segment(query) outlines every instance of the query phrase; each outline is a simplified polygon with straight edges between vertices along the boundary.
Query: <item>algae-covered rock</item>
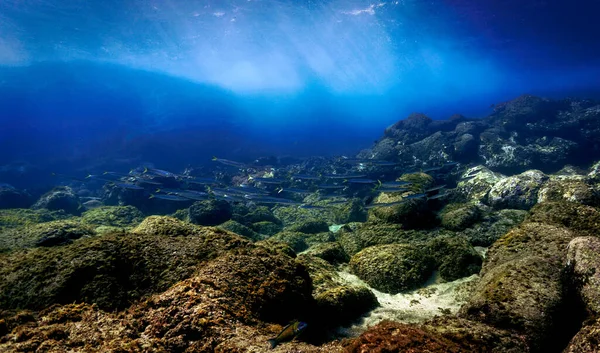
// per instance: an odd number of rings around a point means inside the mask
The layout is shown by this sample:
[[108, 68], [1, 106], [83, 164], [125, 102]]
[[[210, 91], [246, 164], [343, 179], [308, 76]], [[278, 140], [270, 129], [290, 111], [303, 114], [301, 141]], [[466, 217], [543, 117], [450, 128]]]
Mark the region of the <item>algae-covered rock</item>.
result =
[[[381, 222], [401, 224], [404, 229], [428, 229], [436, 226], [437, 222], [435, 214], [429, 207], [425, 198], [414, 199], [406, 200], [406, 202], [389, 207], [380, 207], [371, 209], [369, 213], [370, 217], [369, 222]], [[375, 203], [391, 203], [401, 201], [404, 196], [411, 194], [401, 195], [382, 193], [376, 198]]]
[[493, 172], [487, 168], [482, 166], [477, 166], [468, 169], [462, 174], [463, 179], [459, 181], [455, 190], [456, 194], [465, 201], [478, 202], [482, 202], [486, 201], [488, 194], [494, 185], [504, 177], [503, 175]]
[[483, 260], [476, 250], [471, 246], [466, 238], [460, 237], [438, 237], [429, 241], [425, 246], [433, 258], [441, 277], [447, 281], [451, 281], [479, 273], [481, 266]]
[[471, 299], [460, 311], [460, 316], [499, 327], [510, 329], [524, 336], [533, 351], [543, 351], [553, 344], [554, 324], [559, 322], [567, 328], [569, 316], [564, 316], [565, 304], [565, 296], [563, 278], [563, 268], [566, 258], [568, 244], [576, 235], [565, 227], [542, 223], [533, 223], [527, 221], [510, 231], [493, 244], [487, 252], [480, 280]]
[[424, 242], [431, 238], [431, 234], [427, 231], [415, 230], [405, 230], [402, 225], [382, 223], [368, 223], [353, 223], [343, 226], [335, 235], [336, 240], [340, 243], [345, 252], [351, 256], [357, 253], [363, 249], [375, 245], [379, 245], [397, 243], [403, 243]]
[[249, 226], [252, 224], [260, 222], [270, 222], [279, 225], [283, 224], [273, 213], [269, 207], [263, 206], [257, 206], [250, 208], [240, 204], [236, 204], [231, 207], [233, 212], [232, 219], [244, 225]]
[[546, 202], [538, 204], [532, 208], [527, 218], [528, 222], [539, 222], [549, 224], [564, 226], [581, 236], [588, 236], [586, 235], [597, 236], [600, 234], [600, 211], [593, 207], [582, 205], [572, 202], [561, 201], [563, 202]]
[[174, 237], [175, 236], [189, 236], [197, 233], [202, 227], [189, 223], [178, 220], [178, 219], [166, 216], [151, 216], [144, 219], [137, 227], [132, 230], [132, 233], [137, 234], [148, 234], [166, 236]]
[[457, 231], [463, 230], [471, 226], [481, 218], [481, 211], [479, 207], [473, 204], [448, 204], [440, 213], [441, 225], [447, 229]]
[[332, 212], [328, 210], [314, 209], [309, 209], [289, 206], [287, 207], [280, 207], [274, 210], [273, 212], [276, 217], [281, 220], [285, 227], [293, 226], [296, 224], [301, 224], [306, 222], [323, 221], [327, 223], [334, 223], [331, 221], [327, 222], [332, 216]]
[[217, 256], [230, 249], [242, 246], [248, 246], [249, 242], [234, 234], [213, 228], [202, 228], [197, 234], [187, 237], [166, 237], [162, 235], [111, 234], [82, 241], [78, 241], [66, 246], [58, 247], [33, 249], [26, 252], [16, 252], [0, 255], [0, 308], [5, 309], [23, 308], [40, 309], [56, 303], [63, 304], [76, 302], [97, 303], [99, 307], [107, 310], [124, 308], [144, 295], [165, 290], [171, 285], [192, 275], [197, 269], [199, 263]]
[[355, 339], [346, 343], [345, 352], [350, 353], [377, 352], [417, 352], [440, 353], [458, 353], [468, 351], [461, 349], [461, 345], [434, 333], [424, 330], [420, 326], [388, 321], [382, 321], [382, 322], [370, 328]]
[[107, 226], [125, 228], [130, 227], [134, 227], [140, 223], [144, 218], [143, 214], [139, 210], [132, 206], [104, 206], [85, 211], [82, 215], [82, 221], [85, 223], [98, 226]]
[[65, 219], [72, 217], [73, 216], [67, 214], [63, 211], [52, 211], [45, 209], [34, 210], [30, 209], [0, 209], [0, 229], [17, 227]]
[[318, 244], [331, 242], [336, 240], [335, 239], [334, 234], [331, 232], [328, 231], [319, 233], [311, 234], [306, 234], [305, 241], [306, 243], [309, 247]]
[[600, 239], [597, 237], [579, 237], [572, 240], [569, 244], [567, 258], [567, 266], [573, 283], [577, 284], [578, 293], [589, 314], [593, 317], [600, 315]]
[[482, 220], [469, 228], [459, 231], [461, 235], [468, 239], [472, 246], [477, 246], [488, 247], [491, 245], [502, 236], [525, 220], [528, 211], [522, 210], [503, 209], [497, 211], [486, 213], [482, 216]]
[[527, 210], [534, 206], [538, 201], [538, 192], [543, 184], [548, 178], [545, 174], [538, 170], [530, 170], [520, 174], [502, 179], [496, 183], [494, 185], [489, 192], [487, 202], [496, 209], [506, 208], [515, 209], [522, 209]]
[[581, 204], [595, 206], [600, 205], [600, 190], [582, 177], [578, 176], [572, 177], [552, 177], [539, 189], [538, 196], [538, 202], [557, 202], [564, 201], [575, 202]]
[[95, 235], [94, 227], [84, 224], [78, 220], [67, 219], [41, 223], [34, 223], [14, 228], [6, 228], [0, 232], [0, 248], [13, 250], [41, 246], [52, 246], [68, 244], [76, 239]]
[[512, 331], [492, 326], [484, 323], [457, 317], [454, 315], [445, 315], [436, 317], [423, 324], [422, 327], [433, 333], [435, 333], [463, 347], [463, 352], [480, 352], [503, 353], [521, 353], [530, 351], [522, 336]]
[[540, 351], [552, 331], [556, 312], [560, 310], [563, 299], [560, 268], [552, 260], [537, 256], [525, 256], [503, 263], [488, 270], [482, 277], [468, 303], [461, 308], [459, 316], [500, 327], [513, 330], [524, 335], [530, 346], [535, 347], [534, 351]]
[[493, 267], [512, 260], [527, 256], [538, 256], [544, 258], [549, 258], [556, 262], [557, 266], [566, 259], [566, 253], [569, 242], [576, 237], [575, 233], [564, 227], [549, 224], [533, 222], [524, 222], [523, 224], [511, 230], [495, 242], [489, 249], [486, 255], [486, 259], [483, 272]]
[[583, 326], [577, 333], [570, 341], [568, 345], [561, 353], [585, 353], [598, 352], [598, 342], [600, 342], [600, 319], [596, 319], [590, 323], [586, 322]]
[[[126, 312], [112, 313], [87, 304], [70, 304], [51, 307], [13, 329], [6, 340], [0, 342], [0, 351], [14, 351], [19, 350], [60, 352], [80, 349], [85, 351], [114, 352], [162, 352], [166, 351], [211, 352], [217, 350], [224, 352], [269, 352], [267, 339], [275, 337], [283, 327], [273, 322], [285, 325], [291, 320], [296, 319], [318, 323], [318, 319], [307, 318], [307, 314], [314, 312], [310, 278], [304, 267], [285, 255], [270, 253], [259, 247], [247, 248], [237, 248], [208, 261], [193, 277], [176, 283], [165, 290], [129, 307]], [[301, 342], [308, 337], [303, 335], [292, 342], [287, 342], [277, 348], [280, 352], [331, 353], [342, 353], [342, 348], [335, 342], [316, 346]], [[176, 241], [172, 238], [160, 238], [167, 241]], [[190, 237], [176, 240], [191, 241]]]
[[349, 255], [345, 252], [341, 245], [337, 242], [327, 242], [323, 243], [320, 243], [313, 245], [305, 251], [306, 254], [320, 258], [326, 261], [331, 264], [347, 263], [350, 259]]
[[307, 235], [303, 233], [297, 232], [285, 231], [276, 234], [270, 238], [272, 240], [282, 242], [288, 245], [297, 253], [301, 252], [307, 249], [308, 247], [306, 240]]
[[229, 202], [222, 200], [207, 200], [205, 201], [198, 201], [189, 207], [189, 215], [188, 217], [190, 222], [198, 225], [211, 226], [218, 225], [225, 222], [231, 218], [233, 213], [232, 207]]
[[298, 256], [297, 261], [301, 264], [306, 267], [311, 277], [313, 286], [313, 296], [316, 302], [316, 312], [320, 319], [319, 326], [338, 326], [346, 324], [356, 319], [379, 305], [375, 296], [367, 287], [347, 284], [340, 277], [332, 266], [324, 260], [320, 258], [306, 254]]
[[78, 197], [71, 188], [63, 186], [57, 187], [41, 196], [39, 200], [31, 207], [34, 209], [42, 209], [42, 208], [55, 211], [62, 210], [70, 214], [79, 215], [83, 209]]
[[256, 232], [263, 235], [270, 236], [274, 235], [283, 230], [283, 226], [281, 224], [268, 221], [261, 221], [259, 222], [251, 223], [250, 228]]
[[245, 237], [254, 241], [257, 241], [263, 239], [263, 236], [248, 227], [244, 226], [244, 225], [232, 220], [230, 220], [222, 224], [218, 227], [232, 232]]
[[590, 180], [597, 183], [600, 182], [600, 161], [599, 161], [595, 163], [594, 163], [590, 169], [589, 173], [587, 175]]
[[326, 221], [320, 220], [309, 220], [291, 225], [288, 229], [290, 231], [312, 234], [324, 232], [329, 232], [329, 227]]
[[405, 244], [391, 244], [387, 245], [378, 245], [367, 248], [352, 256], [350, 263], [350, 268], [354, 274], [374, 288], [383, 292], [394, 294], [404, 291], [416, 288], [424, 283], [431, 274], [434, 267], [434, 262], [430, 255], [423, 249], [418, 247]]

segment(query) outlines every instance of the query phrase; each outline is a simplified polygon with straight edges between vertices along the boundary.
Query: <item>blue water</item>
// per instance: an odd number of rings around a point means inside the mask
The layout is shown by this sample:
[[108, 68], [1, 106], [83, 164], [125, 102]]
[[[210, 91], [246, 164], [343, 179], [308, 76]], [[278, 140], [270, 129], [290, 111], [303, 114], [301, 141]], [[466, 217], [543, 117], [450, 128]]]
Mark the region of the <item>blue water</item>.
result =
[[600, 26], [598, 1], [477, 1], [473, 0], [395, 1], [297, 1], [249, 0], [227, 1], [45, 1], [1, 0], [0, 7], [0, 171], [5, 182], [25, 182], [22, 176], [51, 171], [84, 172], [97, 169], [126, 169], [137, 163], [150, 162], [159, 167], [175, 169], [208, 163], [212, 155], [244, 161], [266, 156], [353, 155], [379, 137], [385, 127], [416, 110], [439, 120], [456, 113], [476, 118], [491, 113], [490, 105], [527, 93], [554, 97], [577, 96], [600, 98]]

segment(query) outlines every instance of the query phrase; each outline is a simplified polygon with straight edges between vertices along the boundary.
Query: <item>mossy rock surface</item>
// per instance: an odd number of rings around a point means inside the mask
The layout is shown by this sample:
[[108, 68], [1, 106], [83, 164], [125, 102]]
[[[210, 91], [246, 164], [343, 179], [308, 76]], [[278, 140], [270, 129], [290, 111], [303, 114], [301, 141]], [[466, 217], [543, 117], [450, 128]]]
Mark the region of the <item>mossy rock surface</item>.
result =
[[455, 231], [459, 231], [468, 228], [480, 220], [482, 213], [480, 208], [473, 204], [449, 204], [441, 211], [439, 217], [441, 221], [441, 224], [444, 228]]
[[167, 237], [163, 235], [111, 234], [90, 239], [80, 240], [66, 246], [49, 248], [40, 248], [0, 255], [0, 309], [14, 309], [18, 308], [39, 309], [55, 304], [64, 304], [76, 302], [94, 303], [104, 310], [122, 309], [141, 297], [148, 294], [163, 291], [175, 283], [191, 276], [202, 262], [213, 258], [230, 249], [247, 246], [249, 242], [234, 234], [213, 228], [204, 228], [193, 236], [183, 237]]
[[424, 283], [431, 274], [435, 264], [434, 261], [428, 253], [421, 248], [405, 244], [391, 244], [387, 245], [378, 245], [367, 248], [352, 256], [350, 263], [350, 268], [353, 273], [372, 287], [383, 292], [393, 294], [417, 288]]
[[7, 228], [12, 228], [31, 225], [35, 224], [67, 219], [74, 216], [67, 214], [63, 211], [52, 211], [45, 209], [39, 209], [35, 210], [31, 209], [0, 209], [0, 230]]
[[335, 237], [346, 253], [351, 256], [357, 253], [363, 249], [371, 246], [398, 243], [415, 243], [424, 242], [430, 239], [431, 235], [428, 231], [416, 230], [406, 230], [401, 225], [384, 223], [352, 223], [344, 226], [339, 231], [335, 233]]
[[525, 336], [532, 351], [546, 351], [542, 349], [549, 340], [552, 332], [555, 316], [563, 303], [563, 290], [561, 280], [561, 266], [551, 259], [538, 256], [524, 256], [505, 262], [486, 271], [477, 285], [474, 293], [469, 302], [460, 309], [459, 316], [492, 325], [496, 327], [512, 330]]
[[600, 236], [600, 209], [572, 202], [562, 201], [560, 202], [546, 202], [535, 205], [531, 210], [527, 218], [528, 222], [539, 222], [567, 227], [571, 230], [582, 236]]
[[308, 249], [304, 252], [308, 255], [314, 256], [322, 259], [326, 261], [331, 264], [345, 263], [349, 262], [350, 258], [346, 253], [342, 247], [338, 242], [327, 242], [315, 244]]
[[197, 225], [182, 221], [178, 219], [166, 216], [149, 216], [142, 221], [139, 225], [132, 230], [132, 233], [137, 234], [146, 234], [166, 236], [187, 236], [195, 234], [200, 231], [203, 227]]
[[298, 232], [282, 231], [269, 238], [271, 240], [282, 242], [289, 246], [297, 253], [301, 252], [305, 250], [309, 247], [306, 241], [307, 235], [303, 233]]
[[322, 220], [308, 220], [303, 222], [294, 224], [288, 227], [287, 230], [291, 231], [304, 233], [311, 234], [320, 233], [329, 231], [328, 223]]
[[213, 226], [221, 224], [232, 218], [233, 212], [232, 206], [229, 202], [222, 200], [208, 200], [204, 201], [198, 201], [193, 203], [188, 210], [188, 218], [191, 223], [206, 226]]
[[484, 274], [488, 270], [503, 263], [527, 256], [538, 256], [544, 258], [552, 259], [558, 264], [566, 259], [567, 249], [569, 242], [577, 235], [565, 227], [548, 224], [535, 222], [525, 222], [513, 229], [503, 236], [490, 247], [486, 255], [486, 260], [483, 267]]
[[314, 234], [307, 234], [305, 240], [306, 243], [309, 247], [315, 245], [323, 243], [328, 243], [336, 240], [335, 239], [334, 234], [331, 232], [325, 231], [327, 232], [323, 232]]
[[219, 228], [232, 232], [247, 238], [253, 241], [257, 241], [263, 239], [263, 236], [248, 227], [233, 220], [230, 220], [220, 225], [219, 224]]
[[567, 258], [568, 272], [571, 278], [572, 285], [577, 289], [578, 295], [585, 307], [587, 313], [594, 317], [600, 317], [600, 238], [591, 236], [587, 237], [577, 237], [570, 242]]
[[281, 224], [268, 221], [259, 221], [261, 222], [256, 222], [251, 224], [250, 227], [251, 229], [260, 234], [262, 234], [266, 236], [270, 236], [274, 235], [283, 230], [283, 228]]
[[80, 202], [80, 200], [70, 187], [63, 186], [59, 186], [41, 196], [39, 200], [31, 207], [34, 209], [46, 209], [55, 211], [59, 211], [61, 210], [67, 213], [79, 216], [84, 209]]
[[0, 248], [12, 250], [42, 246], [52, 246], [68, 244], [74, 240], [83, 237], [87, 237], [97, 235], [93, 227], [83, 223], [76, 217], [71, 219], [67, 219], [41, 223], [34, 223], [14, 228], [6, 228], [0, 232]]
[[233, 207], [234, 213], [233, 219], [241, 223], [246, 225], [250, 225], [254, 223], [263, 222], [270, 222], [278, 225], [282, 225], [282, 221], [276, 217], [269, 207], [263, 206], [258, 206], [250, 208], [244, 208], [237, 205]]
[[459, 181], [456, 188], [456, 192], [464, 201], [475, 202], [481, 202], [486, 201], [489, 193], [493, 186], [504, 177], [502, 174], [496, 173], [483, 166], [477, 166], [467, 170], [463, 175], [464, 176], [474, 175], [474, 177]]
[[563, 201], [574, 202], [580, 204], [594, 206], [600, 206], [600, 188], [592, 182], [581, 176], [575, 176], [571, 177], [551, 177], [540, 189], [538, 193], [538, 202], [559, 202]]
[[[436, 214], [429, 208], [425, 198], [417, 199], [405, 199], [404, 203], [388, 207], [382, 207], [374, 208], [369, 211], [369, 222], [379, 222], [399, 224], [405, 229], [429, 229], [435, 227], [437, 224]], [[391, 203], [403, 200], [405, 197], [415, 193], [409, 192], [410, 193], [398, 194], [381, 193], [376, 199], [374, 203]]]
[[358, 318], [379, 305], [375, 296], [367, 287], [347, 284], [340, 277], [335, 270], [336, 269], [323, 259], [308, 254], [298, 255], [298, 257], [296, 261], [306, 267], [312, 280], [313, 288], [313, 296], [316, 302], [316, 312], [320, 319], [318, 325], [325, 326], [334, 327], [349, 323]]
[[517, 175], [504, 178], [498, 181], [490, 190], [487, 199], [487, 203], [496, 209], [504, 209], [504, 208], [528, 210], [538, 202], [538, 192], [543, 184], [548, 178], [545, 174], [538, 170], [530, 170]]
[[144, 215], [136, 208], [132, 206], [103, 206], [86, 211], [82, 215], [82, 221], [88, 224], [99, 226], [107, 226], [124, 228], [135, 227], [144, 219]]
[[479, 273], [483, 259], [471, 245], [466, 238], [458, 236], [453, 237], [438, 237], [431, 240], [426, 244], [426, 248], [433, 258], [435, 262], [441, 277], [447, 281], [451, 281]]
[[486, 213], [481, 221], [475, 224], [470, 227], [459, 232], [459, 234], [467, 238], [472, 245], [475, 246], [489, 247], [497, 240], [509, 231], [524, 221], [528, 213], [527, 211], [523, 210], [504, 209], [504, 210], [495, 211], [490, 213]]

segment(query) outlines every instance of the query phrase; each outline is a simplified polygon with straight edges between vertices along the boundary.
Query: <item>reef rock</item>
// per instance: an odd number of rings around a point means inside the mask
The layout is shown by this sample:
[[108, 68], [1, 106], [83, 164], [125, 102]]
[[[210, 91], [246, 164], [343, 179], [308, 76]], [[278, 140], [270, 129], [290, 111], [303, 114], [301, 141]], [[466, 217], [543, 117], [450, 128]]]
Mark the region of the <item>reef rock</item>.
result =
[[505, 177], [499, 173], [495, 173], [485, 167], [477, 166], [466, 170], [462, 177], [469, 177], [459, 181], [456, 188], [456, 194], [465, 201], [476, 202], [485, 202], [490, 191], [495, 184]]
[[322, 243], [319, 243], [312, 246], [304, 252], [308, 255], [314, 256], [322, 259], [333, 265], [349, 262], [350, 258], [349, 256], [338, 242], [326, 242]]
[[350, 285], [344, 282], [337, 273], [334, 267], [322, 259], [309, 255], [299, 255], [297, 261], [307, 268], [312, 280], [313, 286], [313, 296], [316, 302], [316, 311], [321, 319], [319, 325], [325, 327], [334, 327], [347, 324], [359, 318], [364, 314], [378, 306], [377, 299], [370, 289], [365, 286]]
[[98, 226], [106, 226], [124, 228], [135, 227], [145, 218], [139, 210], [132, 206], [104, 206], [85, 211], [82, 215], [82, 219], [85, 223]]
[[208, 226], [218, 225], [227, 221], [232, 218], [233, 212], [232, 207], [229, 202], [222, 200], [208, 200], [204, 201], [198, 201], [189, 207], [189, 214], [188, 218], [191, 223]]
[[577, 285], [579, 294], [588, 312], [592, 317], [596, 317], [600, 315], [600, 239], [597, 237], [580, 237], [573, 239], [568, 245], [567, 266], [572, 276], [572, 281]]
[[564, 298], [562, 271], [568, 244], [574, 237], [574, 233], [565, 228], [539, 223], [526, 222], [503, 236], [489, 249], [481, 274], [481, 279], [468, 303], [461, 308], [459, 316], [501, 328], [509, 329], [524, 335], [533, 351], [543, 351], [555, 343], [554, 328], [557, 323], [565, 324], [564, 315]]
[[387, 245], [380, 245], [369, 247], [352, 256], [350, 263], [350, 268], [353, 273], [372, 287], [383, 292], [393, 294], [416, 288], [424, 283], [430, 276], [434, 268], [434, 260], [424, 249], [414, 246], [406, 244], [391, 244]]
[[490, 205], [497, 209], [505, 208], [516, 209], [522, 209], [527, 210], [534, 206], [538, 200], [538, 192], [542, 185], [548, 178], [545, 174], [537, 170], [530, 170], [517, 175], [501, 179], [490, 189], [487, 200]]
[[454, 236], [455, 237], [438, 237], [431, 240], [424, 246], [431, 255], [442, 279], [447, 281], [451, 281], [479, 273], [483, 259], [469, 243], [466, 238]]
[[[312, 323], [305, 315], [312, 312], [311, 281], [304, 267], [286, 255], [270, 253], [260, 247], [243, 247], [224, 253], [208, 262], [192, 277], [174, 284], [163, 293], [156, 294], [118, 315], [99, 310], [94, 306], [73, 304], [52, 307], [23, 324], [8, 328], [9, 332], [0, 343], [0, 349], [8, 351], [23, 350], [32, 351], [41, 350], [66, 351], [76, 347], [84, 347], [99, 351], [145, 351], [248, 352], [269, 352], [268, 339], [276, 336], [282, 327], [272, 322], [284, 323], [296, 318], [309, 321], [309, 330]], [[316, 347], [301, 341], [310, 336], [310, 330], [297, 341], [285, 343], [278, 347], [280, 352], [341, 353], [341, 347], [335, 342]]]
[[144, 295], [165, 290], [171, 285], [192, 275], [199, 263], [213, 258], [230, 249], [247, 246], [249, 242], [234, 234], [214, 228], [201, 228], [193, 236], [181, 237], [166, 237], [161, 234], [156, 235], [112, 234], [76, 242], [67, 246], [35, 249], [25, 252], [13, 252], [0, 257], [0, 309], [20, 308], [41, 309], [57, 303], [62, 304], [77, 302], [96, 303], [100, 308], [107, 309], [124, 308]]
[[78, 197], [71, 188], [62, 186], [61, 187], [57, 187], [45, 194], [31, 207], [34, 209], [39, 209], [44, 208], [50, 210], [62, 210], [70, 214], [79, 215], [83, 209]]
[[468, 228], [478, 221], [479, 221], [482, 215], [481, 209], [477, 205], [471, 204], [449, 204], [441, 211], [439, 217], [441, 220], [442, 227], [450, 230], [459, 231]]
[[151, 216], [144, 219], [137, 227], [132, 230], [133, 234], [147, 235], [176, 236], [189, 236], [197, 233], [203, 228], [199, 226], [170, 217], [166, 216]]
[[538, 193], [538, 202], [555, 201], [553, 202], [564, 201], [568, 201], [586, 205], [596, 206], [600, 205], [600, 187], [594, 184], [583, 176], [574, 175], [576, 176], [551, 176], [549, 180], [543, 184]]
[[482, 216], [481, 221], [458, 233], [468, 239], [471, 245], [475, 246], [488, 247], [491, 245], [502, 236], [525, 220], [528, 211], [522, 210], [503, 209], [501, 210], [490, 212], [485, 212]]
[[96, 234], [94, 228], [79, 221], [68, 219], [48, 222], [27, 224], [19, 227], [5, 229], [0, 232], [0, 248], [14, 250], [35, 247], [45, 247], [69, 244], [74, 240], [84, 237], [89, 237]]

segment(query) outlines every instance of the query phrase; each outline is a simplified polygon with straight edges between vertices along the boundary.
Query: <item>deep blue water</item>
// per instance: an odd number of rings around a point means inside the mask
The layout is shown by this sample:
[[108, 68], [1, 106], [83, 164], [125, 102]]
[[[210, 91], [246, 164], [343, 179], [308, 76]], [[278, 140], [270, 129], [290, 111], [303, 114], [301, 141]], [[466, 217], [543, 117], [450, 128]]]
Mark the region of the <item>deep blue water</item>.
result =
[[574, 96], [600, 98], [600, 20], [600, 2], [593, 0], [567, 1], [477, 1], [473, 0], [395, 1], [296, 1], [250, 0], [228, 1], [45, 1], [1, 0], [0, 7], [0, 174], [5, 182], [26, 182], [33, 175], [50, 171], [86, 172], [97, 169], [124, 169], [148, 161], [160, 167], [175, 169], [209, 163], [211, 155], [245, 161], [268, 155], [293, 156], [354, 154], [379, 137], [385, 127], [417, 110], [439, 120], [456, 113], [476, 118], [491, 113], [490, 105], [527, 93], [555, 97]]

